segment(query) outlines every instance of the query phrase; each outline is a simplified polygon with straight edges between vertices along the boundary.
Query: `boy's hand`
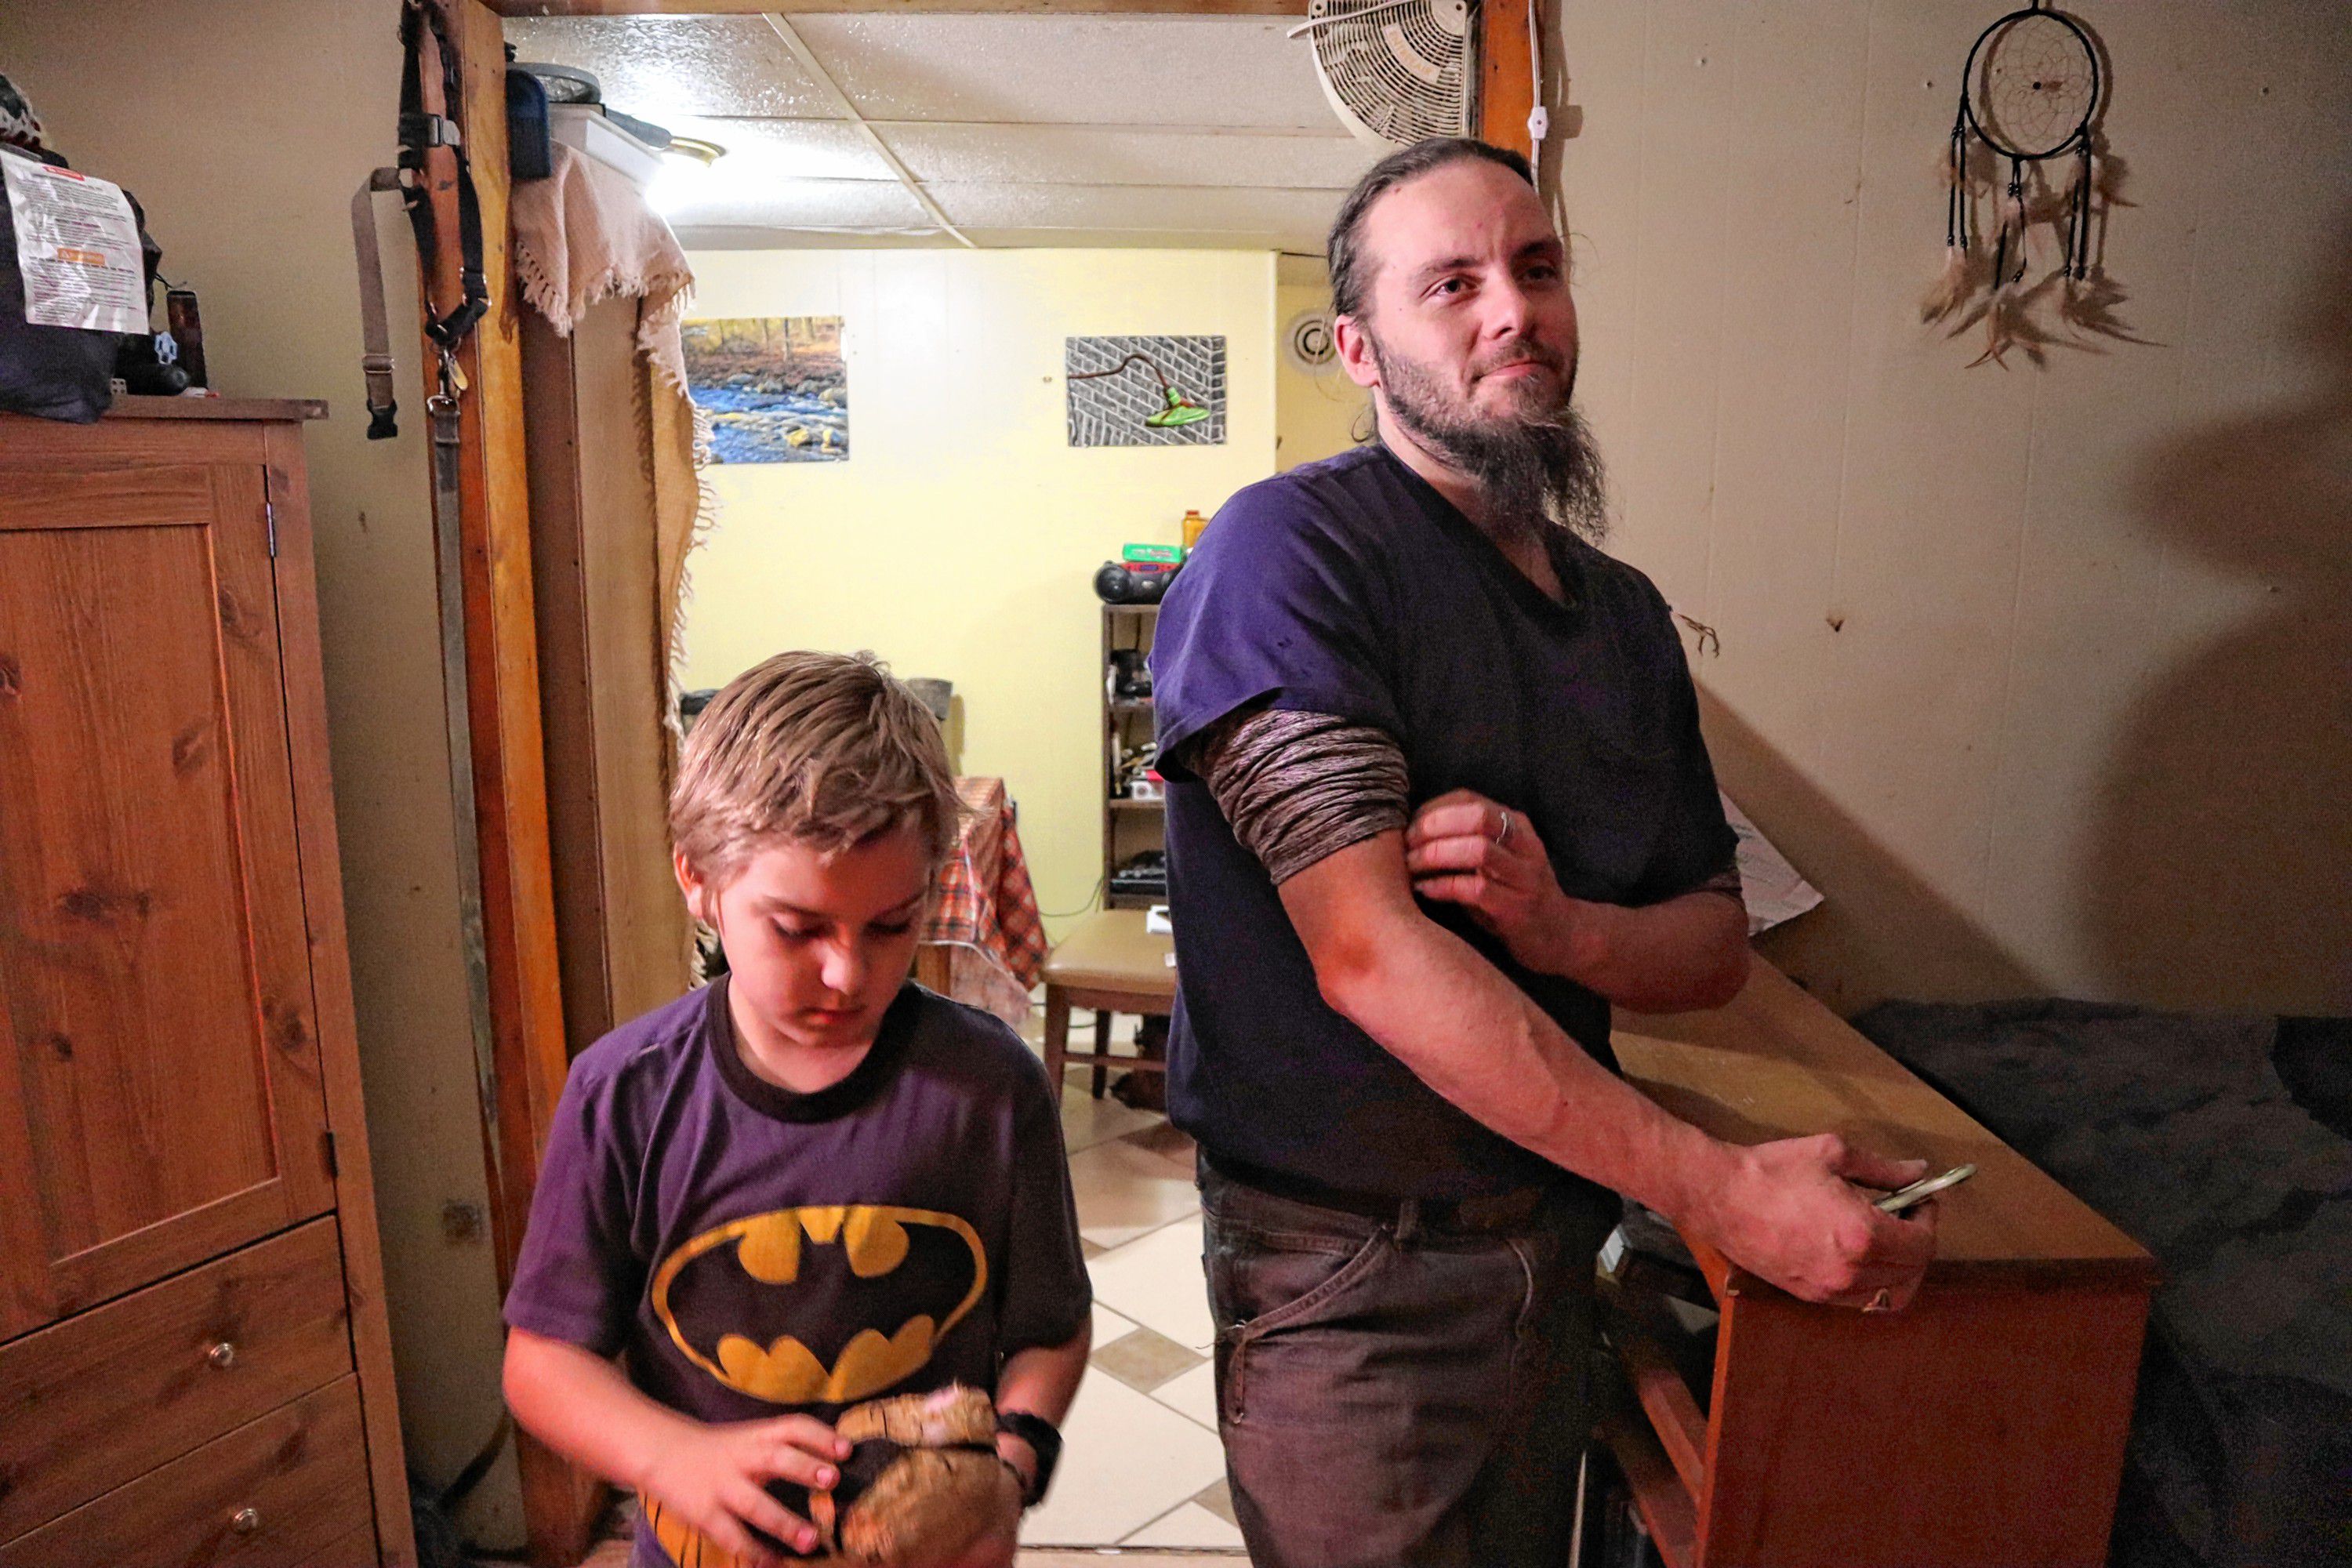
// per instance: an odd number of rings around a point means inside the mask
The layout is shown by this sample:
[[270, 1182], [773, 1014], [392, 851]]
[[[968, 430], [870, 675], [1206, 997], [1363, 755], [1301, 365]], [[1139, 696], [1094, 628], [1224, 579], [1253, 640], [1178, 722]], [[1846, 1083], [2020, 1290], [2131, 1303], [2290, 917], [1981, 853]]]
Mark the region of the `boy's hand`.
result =
[[750, 1531], [752, 1527], [803, 1552], [814, 1551], [818, 1543], [815, 1528], [778, 1503], [764, 1489], [769, 1480], [780, 1479], [810, 1489], [829, 1489], [838, 1480], [837, 1462], [846, 1458], [851, 1447], [824, 1424], [802, 1415], [746, 1422], [700, 1426], [660, 1451], [646, 1471], [644, 1488], [720, 1548], [761, 1564], [780, 1561]]

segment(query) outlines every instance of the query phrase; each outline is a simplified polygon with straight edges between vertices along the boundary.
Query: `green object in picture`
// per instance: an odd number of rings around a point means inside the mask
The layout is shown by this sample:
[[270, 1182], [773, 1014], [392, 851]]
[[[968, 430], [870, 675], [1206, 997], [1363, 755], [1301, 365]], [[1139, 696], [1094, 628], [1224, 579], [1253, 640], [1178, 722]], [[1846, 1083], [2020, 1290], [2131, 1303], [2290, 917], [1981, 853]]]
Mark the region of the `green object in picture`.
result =
[[1147, 416], [1144, 423], [1151, 428], [1172, 428], [1193, 425], [1208, 418], [1211, 411], [1187, 399], [1177, 388], [1171, 386], [1165, 390], [1166, 407]]
[[1131, 563], [1153, 563], [1171, 564], [1181, 563], [1184, 554], [1183, 547], [1177, 545], [1154, 543], [1129, 543], [1123, 547], [1122, 560]]

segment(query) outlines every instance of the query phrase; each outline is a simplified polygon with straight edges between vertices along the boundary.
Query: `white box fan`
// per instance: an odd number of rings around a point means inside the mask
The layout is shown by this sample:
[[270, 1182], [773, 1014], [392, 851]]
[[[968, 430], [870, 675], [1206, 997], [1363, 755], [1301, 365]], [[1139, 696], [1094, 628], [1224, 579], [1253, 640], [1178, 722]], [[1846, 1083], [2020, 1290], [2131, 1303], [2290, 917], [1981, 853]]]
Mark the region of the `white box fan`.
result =
[[1377, 146], [1404, 147], [1432, 136], [1469, 135], [1473, 122], [1474, 53], [1469, 0], [1311, 0], [1306, 23], [1291, 29], [1289, 37], [1309, 36], [1319, 82], [1335, 112], [1356, 137]]

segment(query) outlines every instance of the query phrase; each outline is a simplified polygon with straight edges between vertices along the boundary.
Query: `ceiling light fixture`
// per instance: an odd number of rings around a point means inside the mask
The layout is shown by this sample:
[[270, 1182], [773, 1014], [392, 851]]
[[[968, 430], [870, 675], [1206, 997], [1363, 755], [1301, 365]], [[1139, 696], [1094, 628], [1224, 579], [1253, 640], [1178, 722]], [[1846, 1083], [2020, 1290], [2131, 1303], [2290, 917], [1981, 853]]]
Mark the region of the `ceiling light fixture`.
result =
[[715, 194], [719, 183], [712, 165], [727, 153], [720, 144], [699, 138], [673, 135], [663, 152], [660, 167], [647, 191], [647, 200], [656, 211], [667, 217], [687, 207], [709, 200]]

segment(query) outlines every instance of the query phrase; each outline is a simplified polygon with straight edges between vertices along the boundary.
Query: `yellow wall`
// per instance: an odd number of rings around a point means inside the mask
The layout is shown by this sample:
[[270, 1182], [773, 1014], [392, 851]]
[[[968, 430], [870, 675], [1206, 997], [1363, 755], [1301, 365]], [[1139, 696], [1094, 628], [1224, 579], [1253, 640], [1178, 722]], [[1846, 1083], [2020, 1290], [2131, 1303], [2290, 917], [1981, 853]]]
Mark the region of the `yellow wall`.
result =
[[[696, 316], [836, 314], [844, 318], [852, 455], [846, 462], [716, 467], [720, 522], [694, 560], [687, 630], [688, 685], [717, 686], [772, 652], [793, 647], [876, 650], [901, 675], [950, 679], [962, 708], [962, 769], [1007, 778], [1042, 909], [1078, 910], [1100, 876], [1098, 621], [1092, 574], [1127, 541], [1176, 542], [1186, 508], [1211, 513], [1236, 489], [1273, 472], [1275, 449], [1274, 257], [1247, 252], [863, 250], [698, 253]], [[1227, 338], [1229, 406], [1225, 444], [1167, 448], [1074, 448], [1067, 445], [1061, 366], [1067, 335], [1222, 334]]]
[[1275, 318], [1277, 339], [1276, 395], [1277, 467], [1285, 469], [1342, 451], [1355, 444], [1358, 431], [1370, 431], [1367, 394], [1349, 379], [1336, 360], [1311, 373], [1298, 369], [1280, 349], [1292, 321], [1304, 311], [1329, 310], [1328, 274], [1319, 259], [1283, 256], [1278, 261]]

